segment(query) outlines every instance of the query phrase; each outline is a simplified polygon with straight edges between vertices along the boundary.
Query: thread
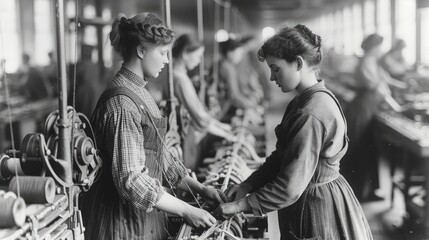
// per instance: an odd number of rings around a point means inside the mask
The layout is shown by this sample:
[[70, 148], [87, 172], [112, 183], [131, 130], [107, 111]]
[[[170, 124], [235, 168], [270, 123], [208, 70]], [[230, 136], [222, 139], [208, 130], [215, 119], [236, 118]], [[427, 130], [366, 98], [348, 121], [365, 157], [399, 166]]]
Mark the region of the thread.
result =
[[[40, 204], [53, 203], [55, 196], [55, 184], [54, 180], [50, 177], [23, 176], [21, 176], [19, 180], [21, 197], [24, 199], [27, 204], [35, 203]], [[16, 177], [11, 179], [9, 186], [9, 191], [17, 193], [18, 187], [17, 181]]]
[[[10, 194], [6, 197], [0, 198], [0, 228], [5, 228], [24, 225], [25, 220], [25, 211], [26, 205], [23, 199], [19, 197], [17, 199], [15, 194]], [[4, 195], [5, 197], [9, 192]]]

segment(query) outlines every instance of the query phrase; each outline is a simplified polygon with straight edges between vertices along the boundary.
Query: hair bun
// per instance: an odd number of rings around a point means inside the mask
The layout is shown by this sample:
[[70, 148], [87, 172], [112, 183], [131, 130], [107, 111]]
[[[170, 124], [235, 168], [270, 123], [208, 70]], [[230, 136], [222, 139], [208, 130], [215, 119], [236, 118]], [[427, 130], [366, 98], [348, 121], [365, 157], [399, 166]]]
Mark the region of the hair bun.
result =
[[294, 28], [300, 31], [307, 40], [313, 45], [318, 48], [318, 51], [320, 51], [321, 43], [321, 37], [318, 35], [313, 33], [307, 26], [300, 24], [299, 24], [294, 27]]
[[135, 31], [133, 32], [138, 31], [138, 29], [136, 25], [135, 25], [133, 21], [125, 17], [121, 17], [120, 21], [120, 25], [119, 26], [122, 32], [123, 31], [130, 32]]

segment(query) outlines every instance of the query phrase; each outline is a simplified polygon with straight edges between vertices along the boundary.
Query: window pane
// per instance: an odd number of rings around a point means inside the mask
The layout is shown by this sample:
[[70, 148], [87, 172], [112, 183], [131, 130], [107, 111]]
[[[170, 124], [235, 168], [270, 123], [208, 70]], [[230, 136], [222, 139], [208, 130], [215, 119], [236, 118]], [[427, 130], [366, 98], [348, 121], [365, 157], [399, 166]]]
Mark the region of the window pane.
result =
[[344, 52], [343, 49], [344, 48], [343, 43], [343, 25], [342, 14], [341, 10], [337, 10], [335, 13], [335, 24], [332, 26], [334, 26], [335, 46], [335, 51], [338, 53], [342, 53]]
[[429, 53], [429, 31], [427, 30], [427, 26], [429, 26], [429, 8], [422, 8], [424, 9], [419, 9], [421, 17], [421, 22], [420, 26], [421, 36], [420, 42], [421, 46], [420, 52], [423, 53], [420, 55], [421, 61], [421, 63], [427, 66], [429, 66], [429, 54], [426, 53]]
[[384, 37], [382, 48], [384, 51], [388, 51], [390, 49], [392, 40], [392, 36], [391, 15], [391, 7], [390, 0], [378, 0], [377, 3], [377, 33]]
[[406, 43], [406, 47], [404, 50], [404, 57], [406, 61], [410, 64], [414, 64], [416, 57], [416, 0], [396, 0], [396, 15], [395, 19], [396, 31], [396, 38], [403, 39]]
[[366, 0], [364, 3], [364, 35], [366, 36], [375, 32], [376, 30], [375, 25], [375, 4], [374, 0]]
[[21, 50], [22, 52], [18, 31], [17, 11], [16, 0], [2, 0], [0, 10], [0, 22], [2, 31], [0, 37], [0, 59], [6, 59], [6, 72], [15, 72], [21, 62]]
[[363, 39], [363, 35], [362, 16], [362, 5], [359, 3], [355, 3], [352, 10], [353, 16], [353, 34], [352, 38], [353, 42], [353, 52], [356, 54], [363, 54], [362, 50], [360, 46]]
[[34, 8], [35, 14], [34, 13], [35, 36], [35, 54], [34, 58], [36, 63], [39, 65], [48, 65], [49, 61], [48, 53], [54, 49], [54, 38], [51, 24], [53, 20], [52, 9], [50, 4], [51, 0], [35, 0], [34, 4]]
[[347, 55], [352, 55], [353, 53], [353, 38], [352, 19], [352, 14], [351, 10], [349, 6], [348, 6], [344, 8], [343, 15], [343, 35], [344, 51], [343, 53]]

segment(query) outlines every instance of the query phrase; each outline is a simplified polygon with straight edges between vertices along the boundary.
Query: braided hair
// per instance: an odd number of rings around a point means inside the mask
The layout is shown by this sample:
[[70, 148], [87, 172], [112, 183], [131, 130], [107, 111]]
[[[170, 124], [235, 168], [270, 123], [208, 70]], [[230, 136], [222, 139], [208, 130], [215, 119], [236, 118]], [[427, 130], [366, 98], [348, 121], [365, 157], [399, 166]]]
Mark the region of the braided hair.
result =
[[258, 52], [258, 58], [262, 63], [268, 55], [283, 59], [290, 63], [296, 60], [299, 55], [306, 61], [309, 66], [318, 66], [322, 60], [322, 53], [321, 46], [322, 40], [320, 36], [312, 32], [309, 28], [304, 25], [299, 24], [292, 28], [288, 27], [283, 28], [275, 35], [265, 42]]
[[122, 15], [115, 19], [112, 25], [112, 29], [109, 36], [111, 44], [115, 50], [124, 60], [128, 60], [134, 53], [137, 46], [142, 45], [146, 50], [157, 46], [170, 44], [174, 38], [174, 32], [166, 27], [160, 18], [156, 15], [152, 13], [140, 13], [131, 18], [127, 18], [126, 16]]

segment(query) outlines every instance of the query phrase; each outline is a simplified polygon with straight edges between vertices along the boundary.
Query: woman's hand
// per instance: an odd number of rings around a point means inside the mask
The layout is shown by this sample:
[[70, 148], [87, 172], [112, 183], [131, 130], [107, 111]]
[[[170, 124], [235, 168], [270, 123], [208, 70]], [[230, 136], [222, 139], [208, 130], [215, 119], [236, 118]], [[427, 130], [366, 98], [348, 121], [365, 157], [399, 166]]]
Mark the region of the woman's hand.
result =
[[228, 219], [232, 217], [236, 214], [245, 211], [251, 210], [250, 206], [245, 198], [241, 199], [241, 200], [233, 202], [222, 204], [214, 211], [213, 215], [218, 219], [225, 220], [223, 219]]
[[206, 211], [202, 209], [198, 208], [188, 205], [187, 209], [182, 216], [188, 224], [195, 228], [208, 228], [215, 224], [217, 221], [211, 214]]
[[211, 121], [208, 126], [207, 129], [208, 132], [214, 135], [225, 138], [227, 140], [232, 142], [236, 142], [238, 140], [237, 137], [232, 134], [232, 132], [228, 131], [227, 131], [219, 126], [215, 121]]
[[242, 183], [238, 185], [232, 185], [229, 187], [228, 188], [225, 193], [227, 197], [230, 201], [235, 201], [243, 198], [250, 192], [252, 188], [251, 185], [245, 182]]
[[201, 193], [202, 197], [206, 200], [209, 205], [215, 208], [216, 207], [220, 204], [228, 202], [228, 199], [226, 195], [221, 191], [212, 187], [204, 187], [203, 191]]

